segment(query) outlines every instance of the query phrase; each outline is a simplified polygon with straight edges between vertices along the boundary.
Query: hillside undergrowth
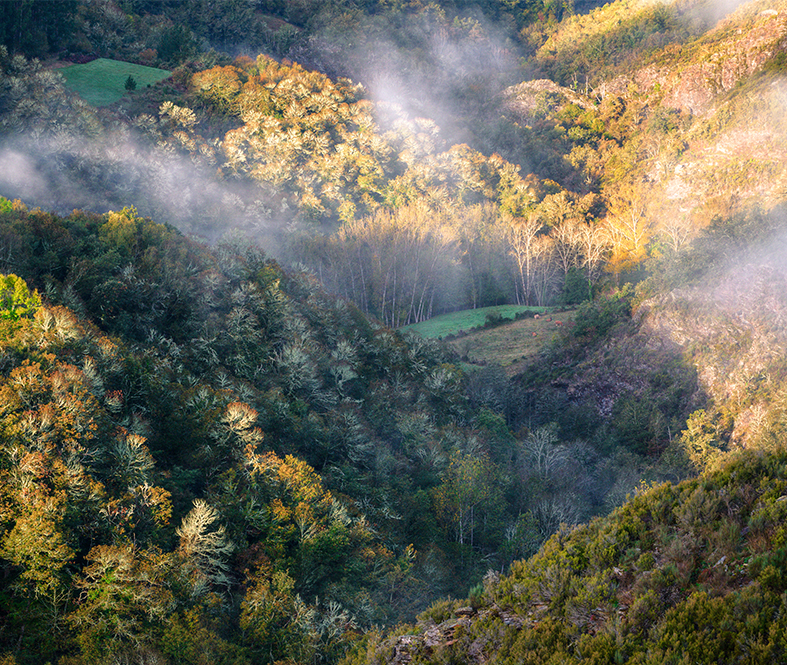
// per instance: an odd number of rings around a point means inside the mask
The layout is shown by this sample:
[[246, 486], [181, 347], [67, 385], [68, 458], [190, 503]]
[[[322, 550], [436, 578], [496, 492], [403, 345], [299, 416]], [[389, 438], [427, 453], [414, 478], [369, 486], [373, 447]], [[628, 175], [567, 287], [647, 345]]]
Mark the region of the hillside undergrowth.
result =
[[418, 622], [383, 638], [373, 634], [345, 663], [391, 663], [404, 659], [412, 663], [443, 663], [458, 660], [474, 663], [614, 662], [627, 663], [755, 663], [783, 660], [787, 652], [785, 640], [784, 518], [787, 460], [782, 444], [773, 450], [734, 455], [718, 469], [695, 480], [644, 488], [610, 516], [554, 536], [533, 558], [515, 564], [511, 574], [500, 578], [491, 572], [468, 607], [456, 602], [438, 604], [420, 616]]

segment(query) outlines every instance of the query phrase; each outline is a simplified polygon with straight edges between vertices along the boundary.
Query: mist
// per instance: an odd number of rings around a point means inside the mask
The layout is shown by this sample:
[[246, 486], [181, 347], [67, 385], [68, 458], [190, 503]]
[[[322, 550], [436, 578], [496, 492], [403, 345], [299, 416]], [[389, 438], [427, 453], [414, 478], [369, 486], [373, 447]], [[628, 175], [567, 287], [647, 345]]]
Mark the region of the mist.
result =
[[521, 82], [523, 76], [519, 63], [520, 53], [503, 26], [493, 23], [476, 13], [451, 21], [439, 10], [399, 16], [396, 30], [383, 30], [370, 19], [342, 39], [342, 46], [336, 48], [333, 34], [318, 32], [292, 55], [294, 59], [313, 66], [333, 77], [344, 76], [362, 84], [374, 101], [396, 104], [412, 118], [423, 117], [433, 120], [440, 128], [443, 139], [449, 144], [470, 143], [473, 131], [467, 127], [470, 114], [483, 112], [484, 106], [507, 86]]
[[787, 339], [787, 252], [787, 210], [782, 207], [770, 212], [765, 218], [765, 227], [769, 232], [765, 238], [745, 249], [736, 251], [734, 243], [725, 254], [727, 260], [717, 285], [712, 288], [710, 297], [717, 307], [734, 313], [743, 323], [752, 324], [756, 318], [761, 322], [768, 322], [769, 327]]
[[[195, 159], [138, 132], [115, 121], [113, 130], [102, 129], [99, 136], [89, 136], [75, 127], [62, 132], [52, 128], [32, 139], [29, 133], [7, 135], [0, 144], [0, 194], [8, 198], [19, 198], [29, 206], [66, 214], [75, 208], [103, 212], [134, 204], [139, 213], [211, 241], [231, 228], [241, 228], [273, 247], [279, 244], [280, 233], [295, 219], [295, 211], [287, 207], [287, 194], [263, 191], [257, 182], [225, 179], [217, 171], [219, 164], [206, 159]], [[517, 53], [503, 30], [478, 14], [451, 22], [438, 8], [414, 16], [402, 15], [400, 29], [390, 30], [388, 24], [374, 25], [374, 16], [342, 37], [338, 51], [332, 44], [336, 36], [318, 31], [300, 51], [289, 54], [295, 61], [317, 69], [332, 77], [346, 76], [363, 85], [372, 101], [398, 106], [409, 118], [428, 118], [436, 123], [445, 147], [459, 143], [473, 143], [471, 113], [482, 113], [484, 104], [507, 85], [521, 81]], [[49, 92], [41, 92], [32, 85], [26, 94], [47, 108], [52, 105]], [[381, 122], [392, 115], [384, 110], [376, 115]]]
[[757, 0], [754, 1], [750, 0], [701, 0], [692, 9], [690, 13], [695, 15], [708, 24], [715, 24], [744, 5], [751, 4], [757, 4]]
[[286, 216], [275, 215], [254, 184], [218, 180], [215, 165], [196, 163], [189, 157], [139, 141], [128, 130], [115, 130], [100, 138], [66, 136], [39, 138], [16, 136], [9, 138], [0, 148], [0, 194], [9, 199], [19, 199], [27, 205], [62, 214], [81, 209], [102, 213], [133, 205], [141, 215], [173, 225], [183, 232], [212, 242], [234, 227], [258, 238], [271, 248], [278, 245], [276, 237], [280, 228], [288, 223]]

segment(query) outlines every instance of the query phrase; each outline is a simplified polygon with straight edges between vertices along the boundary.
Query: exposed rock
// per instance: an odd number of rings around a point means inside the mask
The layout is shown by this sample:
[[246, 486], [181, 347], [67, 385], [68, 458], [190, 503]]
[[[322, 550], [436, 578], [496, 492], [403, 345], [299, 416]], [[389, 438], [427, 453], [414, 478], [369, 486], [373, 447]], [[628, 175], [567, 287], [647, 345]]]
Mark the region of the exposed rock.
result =
[[505, 91], [505, 109], [513, 115], [524, 121], [532, 118], [537, 107], [539, 94], [544, 92], [551, 93], [561, 96], [568, 103], [573, 103], [583, 108], [591, 108], [595, 105], [587, 98], [565, 87], [546, 79], [540, 79], [524, 82], [509, 88]]
[[424, 647], [433, 648], [437, 646], [445, 640], [445, 636], [439, 626], [435, 625], [425, 631], [423, 639]]
[[393, 646], [394, 652], [390, 662], [391, 665], [398, 665], [411, 662], [413, 651], [420, 645], [422, 638], [414, 635], [405, 635], [397, 638]]
[[505, 625], [511, 627], [518, 629], [523, 627], [526, 622], [524, 618], [520, 616], [509, 611], [500, 610], [498, 614]]
[[693, 58], [694, 62], [678, 71], [671, 71], [664, 68], [650, 67], [643, 69], [634, 76], [640, 90], [651, 90], [658, 84], [667, 91], [662, 100], [663, 105], [697, 114], [701, 114], [709, 110], [718, 94], [731, 90], [740, 80], [758, 71], [777, 54], [787, 50], [787, 16], [774, 11], [761, 14], [755, 25], [744, 33], [737, 33], [723, 41], [707, 44], [705, 52]]

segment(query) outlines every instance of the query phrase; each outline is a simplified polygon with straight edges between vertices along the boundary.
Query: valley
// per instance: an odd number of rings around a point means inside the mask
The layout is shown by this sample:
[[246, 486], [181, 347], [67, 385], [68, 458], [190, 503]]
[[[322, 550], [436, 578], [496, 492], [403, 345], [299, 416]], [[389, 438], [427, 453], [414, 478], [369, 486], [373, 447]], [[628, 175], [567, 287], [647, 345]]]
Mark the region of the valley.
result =
[[761, 663], [787, 660], [784, 562], [787, 411], [787, 114], [787, 2], [687, 0], [415, 2], [176, 0], [14, 0], [0, 4], [0, 659], [2, 665], [178, 665], [476, 663]]

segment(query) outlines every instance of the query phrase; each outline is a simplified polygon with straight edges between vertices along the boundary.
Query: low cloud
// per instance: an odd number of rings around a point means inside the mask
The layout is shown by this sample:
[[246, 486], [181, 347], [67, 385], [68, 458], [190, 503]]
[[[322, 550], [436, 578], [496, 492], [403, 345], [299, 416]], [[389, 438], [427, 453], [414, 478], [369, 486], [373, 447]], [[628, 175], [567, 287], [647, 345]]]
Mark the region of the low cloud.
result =
[[487, 21], [479, 14], [450, 21], [437, 10], [425, 10], [417, 14], [400, 17], [401, 25], [396, 28], [396, 36], [371, 24], [362, 25], [344, 38], [344, 46], [337, 48], [331, 35], [316, 34], [309, 42], [291, 55], [294, 59], [324, 71], [331, 76], [345, 76], [363, 84], [374, 100], [398, 105], [411, 117], [426, 117], [436, 122], [444, 139], [450, 144], [470, 142], [472, 135], [466, 128], [467, 113], [479, 110], [488, 99], [506, 86], [520, 82], [522, 77], [517, 49], [499, 27]]
[[137, 142], [127, 132], [119, 132], [100, 141], [64, 137], [38, 140], [18, 136], [0, 149], [0, 195], [10, 199], [18, 198], [28, 205], [67, 215], [76, 208], [102, 213], [133, 205], [143, 215], [175, 226], [185, 233], [197, 235], [211, 241], [233, 228], [241, 228], [274, 246], [277, 228], [289, 221], [273, 213], [260, 199], [260, 194], [254, 185], [220, 181], [215, 175], [215, 166], [196, 164], [188, 157]]
[[14, 149], [0, 149], [0, 194], [5, 194], [7, 199], [18, 198], [24, 201], [31, 200], [42, 200], [46, 198], [48, 185], [46, 178], [42, 177], [35, 163], [25, 152]]
[[753, 3], [752, 0], [701, 0], [697, 5], [694, 11], [698, 15], [706, 22], [713, 24], [721, 20], [742, 6], [748, 4], [756, 4], [756, 0]]

